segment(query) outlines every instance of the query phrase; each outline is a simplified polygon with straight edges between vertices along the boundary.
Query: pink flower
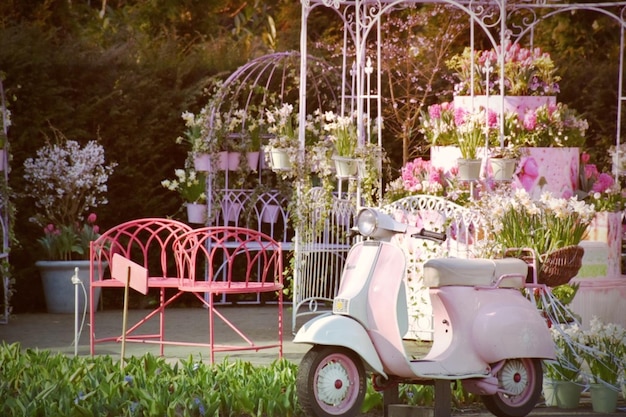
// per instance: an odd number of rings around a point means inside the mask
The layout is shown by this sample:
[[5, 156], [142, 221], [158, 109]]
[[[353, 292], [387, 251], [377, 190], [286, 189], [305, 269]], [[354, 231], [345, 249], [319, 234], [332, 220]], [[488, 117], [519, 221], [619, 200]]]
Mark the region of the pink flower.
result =
[[94, 224], [96, 222], [97, 218], [96, 214], [91, 212], [87, 218], [87, 223], [92, 224]]
[[431, 105], [428, 109], [429, 116], [433, 119], [439, 119], [441, 118], [442, 106], [438, 104], [433, 104], [435, 105]]
[[459, 126], [463, 125], [465, 122], [465, 118], [467, 113], [465, 109], [461, 108], [456, 108], [454, 112], [454, 117], [455, 123], [458, 127]]
[[93, 233], [98, 234], [99, 232], [99, 226], [95, 225], [91, 228], [93, 229]]
[[593, 184], [592, 189], [593, 192], [599, 192], [601, 193], [605, 191], [610, 188], [614, 184], [614, 180], [612, 176], [608, 174], [604, 173], [601, 173], [595, 183]]
[[492, 110], [488, 108], [487, 118], [487, 122], [490, 129], [498, 127], [498, 114]]
[[52, 224], [48, 224], [44, 229], [44, 233], [47, 234], [54, 234], [56, 230], [56, 227]]
[[588, 164], [584, 165], [584, 174], [586, 179], [590, 179], [595, 178], [598, 176], [598, 172], [597, 168], [595, 164]]
[[533, 111], [529, 111], [524, 115], [523, 124], [523, 125], [525, 129], [530, 131], [534, 130], [537, 124], [537, 116], [535, 112]]
[[581, 160], [583, 164], [587, 164], [588, 163], [590, 159], [590, 155], [588, 153], [584, 152], [583, 152], [581, 156]]

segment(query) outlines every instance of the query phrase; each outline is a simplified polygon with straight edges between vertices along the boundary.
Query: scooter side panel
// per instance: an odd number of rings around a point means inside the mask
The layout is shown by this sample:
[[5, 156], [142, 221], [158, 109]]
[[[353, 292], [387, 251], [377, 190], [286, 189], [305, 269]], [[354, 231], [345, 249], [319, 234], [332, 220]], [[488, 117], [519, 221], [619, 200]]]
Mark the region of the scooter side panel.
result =
[[414, 377], [402, 340], [402, 336], [406, 333], [407, 313], [407, 304], [404, 277], [406, 270], [406, 262], [404, 254], [397, 246], [384, 242], [381, 246], [379, 257], [372, 275], [368, 296], [370, 307], [368, 311], [368, 320], [370, 324], [369, 333], [373, 343], [382, 360], [385, 371], [393, 375], [403, 377]]
[[513, 290], [479, 290], [482, 303], [473, 327], [473, 338], [476, 349], [487, 363], [492, 363], [509, 358], [530, 358], [555, 359], [554, 345], [546, 322], [535, 308], [519, 291]]
[[300, 343], [316, 345], [341, 346], [352, 350], [357, 353], [374, 372], [380, 374], [386, 378], [382, 363], [366, 331], [363, 326], [353, 319], [345, 316], [333, 315], [329, 313], [317, 317], [309, 321], [302, 326], [296, 334], [294, 338], [294, 343]]

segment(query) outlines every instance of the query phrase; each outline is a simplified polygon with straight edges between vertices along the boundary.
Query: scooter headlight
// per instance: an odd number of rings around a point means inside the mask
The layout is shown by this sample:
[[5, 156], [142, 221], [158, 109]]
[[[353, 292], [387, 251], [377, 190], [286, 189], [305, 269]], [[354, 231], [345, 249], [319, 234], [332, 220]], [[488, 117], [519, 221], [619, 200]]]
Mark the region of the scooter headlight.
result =
[[360, 211], [358, 215], [356, 224], [359, 232], [362, 236], [368, 237], [374, 234], [376, 230], [378, 223], [378, 218], [377, 213], [373, 210], [365, 208]]

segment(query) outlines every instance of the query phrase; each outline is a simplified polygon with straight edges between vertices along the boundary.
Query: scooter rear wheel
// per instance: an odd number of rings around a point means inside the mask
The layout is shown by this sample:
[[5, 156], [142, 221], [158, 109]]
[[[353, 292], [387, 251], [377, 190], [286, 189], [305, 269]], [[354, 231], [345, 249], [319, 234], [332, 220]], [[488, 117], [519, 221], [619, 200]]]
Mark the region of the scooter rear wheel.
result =
[[351, 417], [358, 414], [362, 405], [366, 389], [366, 384], [364, 368], [361, 360], [352, 350], [334, 346], [314, 346], [303, 358], [299, 366], [296, 382], [296, 387], [300, 405], [307, 415], [318, 417], [330, 417], [334, 416]]
[[500, 388], [509, 393], [499, 392], [493, 395], [481, 397], [484, 405], [491, 413], [499, 417], [522, 417], [527, 415], [534, 409], [541, 394], [543, 376], [541, 362], [539, 359], [524, 358], [518, 359], [507, 359], [497, 374]]

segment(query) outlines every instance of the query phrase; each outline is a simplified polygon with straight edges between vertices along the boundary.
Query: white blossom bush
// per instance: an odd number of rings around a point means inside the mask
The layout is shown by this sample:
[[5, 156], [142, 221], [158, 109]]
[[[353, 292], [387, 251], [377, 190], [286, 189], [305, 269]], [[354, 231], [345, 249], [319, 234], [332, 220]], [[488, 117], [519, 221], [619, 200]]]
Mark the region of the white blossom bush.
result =
[[58, 225], [74, 225], [83, 221], [89, 210], [99, 205], [108, 203], [106, 196], [108, 179], [116, 165], [115, 163], [105, 164], [104, 148], [94, 140], [90, 141], [83, 147], [75, 140], [65, 140], [60, 143], [48, 144], [38, 150], [35, 158], [27, 158], [24, 163], [26, 185], [25, 192], [35, 199], [35, 207], [42, 210], [32, 220], [42, 227], [51, 224]]

